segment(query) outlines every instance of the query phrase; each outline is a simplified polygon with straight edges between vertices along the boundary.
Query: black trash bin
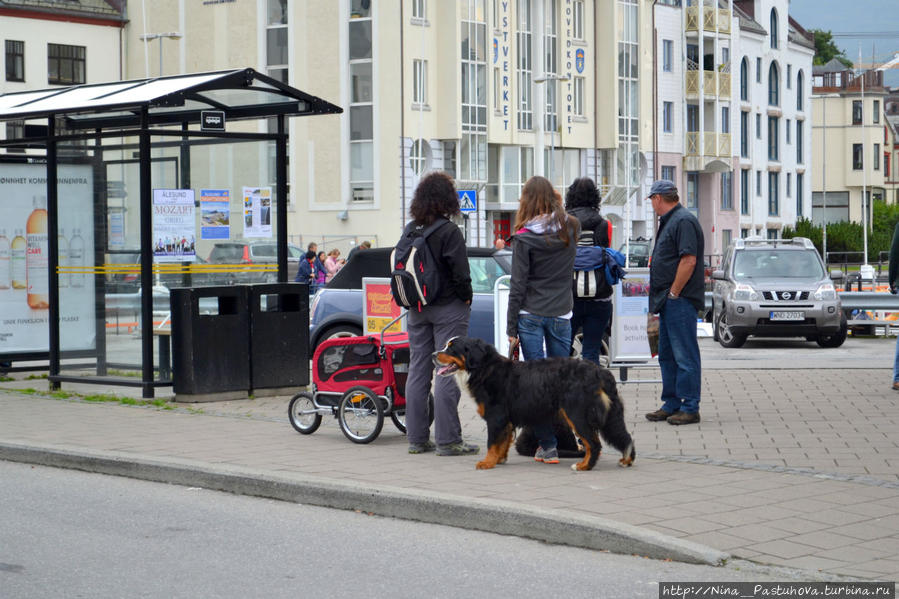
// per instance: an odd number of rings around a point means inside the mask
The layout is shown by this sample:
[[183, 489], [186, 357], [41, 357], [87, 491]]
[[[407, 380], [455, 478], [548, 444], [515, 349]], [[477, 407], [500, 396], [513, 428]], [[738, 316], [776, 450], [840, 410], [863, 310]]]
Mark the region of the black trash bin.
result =
[[173, 288], [170, 292], [172, 357], [173, 361], [173, 386], [176, 401], [213, 401], [246, 397], [250, 387], [248, 290], [242, 286]]
[[281, 394], [309, 384], [309, 285], [294, 283], [251, 284], [248, 296], [250, 320], [250, 374], [251, 388], [257, 396], [261, 390], [266, 390], [261, 394]]

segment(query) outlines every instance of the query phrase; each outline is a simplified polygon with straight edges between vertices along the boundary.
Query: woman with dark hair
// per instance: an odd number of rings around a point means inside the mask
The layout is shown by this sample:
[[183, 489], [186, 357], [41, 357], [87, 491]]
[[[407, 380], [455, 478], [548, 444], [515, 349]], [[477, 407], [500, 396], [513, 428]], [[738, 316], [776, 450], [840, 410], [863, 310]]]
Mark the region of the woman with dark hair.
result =
[[[578, 220], [566, 214], [561, 198], [547, 178], [534, 176], [525, 183], [520, 200], [512, 243], [513, 256], [507, 322], [507, 334], [512, 347], [519, 343], [525, 360], [544, 358], [544, 341], [548, 357], [568, 357], [570, 352], [572, 304], [571, 281], [579, 229]], [[551, 421], [533, 429], [540, 443], [534, 459], [546, 463], [559, 463], [557, 444]]]
[[[603, 269], [597, 270], [596, 285], [591, 291], [591, 296], [580, 297], [575, 289], [573, 313], [571, 321], [572, 343], [579, 329], [582, 329], [582, 357], [598, 364], [603, 337], [612, 315], [612, 287], [606, 282]], [[578, 247], [609, 247], [610, 243], [607, 221], [601, 216], [599, 210], [600, 198], [598, 189], [592, 179], [583, 177], [572, 182], [566, 194], [565, 211], [579, 220], [581, 231], [578, 241]]]
[[405, 392], [406, 402], [406, 423], [409, 454], [418, 454], [435, 450], [438, 456], [468, 455], [478, 453], [479, 446], [463, 442], [458, 412], [460, 391], [455, 382], [447, 377], [437, 377], [434, 383], [434, 437], [436, 444], [430, 440], [429, 403], [433, 373], [432, 353], [444, 347], [449, 338], [467, 334], [472, 294], [471, 281], [465, 241], [458, 227], [447, 219], [461, 212], [453, 180], [446, 173], [434, 172], [424, 177], [417, 186], [410, 208], [411, 221], [403, 232], [404, 236], [414, 231], [420, 232], [436, 223], [437, 227], [427, 238], [426, 242], [435, 261], [441, 283], [439, 296], [417, 309], [409, 309], [407, 326], [411, 356]]

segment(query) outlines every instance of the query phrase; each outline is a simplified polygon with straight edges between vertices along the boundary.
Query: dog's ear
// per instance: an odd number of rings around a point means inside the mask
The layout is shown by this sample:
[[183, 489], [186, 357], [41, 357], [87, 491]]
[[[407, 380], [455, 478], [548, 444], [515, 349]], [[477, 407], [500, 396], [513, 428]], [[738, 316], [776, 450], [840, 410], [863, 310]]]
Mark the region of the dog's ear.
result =
[[475, 338], [470, 338], [467, 340], [466, 355], [466, 364], [469, 369], [475, 369], [483, 366], [489, 355], [488, 347], [486, 343], [479, 339]]

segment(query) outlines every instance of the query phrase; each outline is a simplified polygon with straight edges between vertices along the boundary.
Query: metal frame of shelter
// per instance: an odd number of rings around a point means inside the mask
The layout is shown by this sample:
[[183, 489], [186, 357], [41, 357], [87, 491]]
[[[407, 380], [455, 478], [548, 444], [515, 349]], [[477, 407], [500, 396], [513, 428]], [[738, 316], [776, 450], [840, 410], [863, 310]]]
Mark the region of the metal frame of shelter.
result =
[[[154, 381], [153, 335], [146, 333], [153, 328], [153, 274], [151, 148], [178, 146], [189, 161], [189, 143], [222, 143], [246, 141], [275, 141], [277, 275], [279, 283], [287, 281], [287, 140], [286, 117], [337, 114], [344, 112], [342, 108], [277, 81], [250, 68], [242, 69], [28, 91], [0, 95], [0, 122], [14, 120], [31, 121], [46, 120], [46, 126], [26, 125], [23, 137], [0, 141], [0, 147], [38, 149], [46, 151], [49, 272], [49, 354], [35, 353], [15, 355], [14, 359], [49, 359], [49, 379], [54, 389], [62, 382], [99, 382], [129, 386], [141, 386], [143, 397], [153, 397], [155, 387], [171, 385], [171, 381]], [[58, 241], [59, 224], [57, 178], [59, 145], [71, 142], [94, 143], [98, 161], [102, 162], [102, 152], [111, 148], [137, 148], [139, 166], [141, 329], [141, 380], [105, 376], [105, 366], [98, 363], [97, 376], [85, 377], [60, 375], [60, 331]], [[274, 117], [278, 123], [276, 133], [229, 132], [189, 129], [201, 123], [203, 111], [222, 111], [226, 122]], [[115, 137], [137, 138], [137, 144], [116, 146], [104, 145], [102, 140]], [[164, 138], [162, 142], [153, 143], [152, 137]], [[97, 345], [106, 342], [98, 333]], [[182, 176], [182, 186], [189, 186]], [[165, 126], [180, 125], [177, 129]]]

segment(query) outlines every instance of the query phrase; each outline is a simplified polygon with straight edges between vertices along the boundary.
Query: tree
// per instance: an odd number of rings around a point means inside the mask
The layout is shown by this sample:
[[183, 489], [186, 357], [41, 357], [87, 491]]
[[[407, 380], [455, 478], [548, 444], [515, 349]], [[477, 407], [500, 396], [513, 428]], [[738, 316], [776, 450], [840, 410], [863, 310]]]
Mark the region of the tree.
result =
[[833, 39], [832, 32], [818, 29], [812, 29], [811, 32], [813, 33], [816, 52], [813, 61], [813, 65], [824, 65], [835, 57], [847, 67], [851, 68], [853, 64], [845, 55], [843, 50], [837, 47]]

